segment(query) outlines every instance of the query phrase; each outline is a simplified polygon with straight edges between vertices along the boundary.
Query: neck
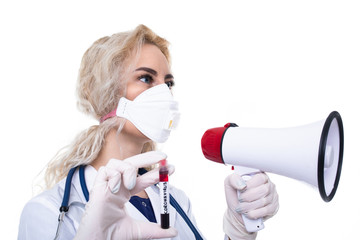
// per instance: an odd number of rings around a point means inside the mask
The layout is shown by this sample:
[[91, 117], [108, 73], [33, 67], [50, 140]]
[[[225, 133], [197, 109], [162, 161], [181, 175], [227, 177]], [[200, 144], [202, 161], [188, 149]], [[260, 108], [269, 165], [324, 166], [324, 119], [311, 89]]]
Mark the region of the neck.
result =
[[123, 132], [117, 133], [116, 129], [112, 129], [106, 136], [104, 145], [101, 150], [98, 156], [91, 164], [97, 171], [101, 166], [105, 166], [109, 161], [110, 159], [114, 159], [123, 160], [127, 158], [135, 155], [140, 154], [143, 148], [144, 142], [137, 141]]

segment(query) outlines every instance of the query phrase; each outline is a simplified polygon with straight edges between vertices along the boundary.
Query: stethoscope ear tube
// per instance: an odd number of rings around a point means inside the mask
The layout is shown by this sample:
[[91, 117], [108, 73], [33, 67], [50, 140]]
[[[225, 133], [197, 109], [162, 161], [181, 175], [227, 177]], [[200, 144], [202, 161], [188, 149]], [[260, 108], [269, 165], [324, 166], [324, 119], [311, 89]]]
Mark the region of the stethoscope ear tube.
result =
[[76, 172], [77, 167], [74, 167], [69, 171], [68, 176], [66, 180], [63, 199], [60, 209], [60, 212], [67, 212], [69, 208], [68, 204], [69, 202], [70, 193], [72, 177], [73, 177], [75, 170]]
[[81, 165], [79, 168], [79, 171], [80, 183], [84, 196], [87, 202], [89, 201], [89, 192], [86, 184], [85, 177], [85, 167], [86, 167], [85, 165]]

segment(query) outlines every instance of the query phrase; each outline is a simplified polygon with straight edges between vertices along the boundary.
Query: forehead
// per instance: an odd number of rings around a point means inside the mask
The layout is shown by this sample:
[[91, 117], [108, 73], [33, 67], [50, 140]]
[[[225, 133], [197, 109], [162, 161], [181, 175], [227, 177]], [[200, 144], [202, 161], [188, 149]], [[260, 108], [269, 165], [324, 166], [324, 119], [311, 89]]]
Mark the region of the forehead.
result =
[[152, 44], [144, 44], [140, 51], [138, 58], [138, 60], [135, 67], [137, 68], [140, 67], [147, 67], [152, 68], [157, 71], [161, 71], [168, 72], [170, 71], [170, 67], [168, 62], [165, 56], [158, 47]]

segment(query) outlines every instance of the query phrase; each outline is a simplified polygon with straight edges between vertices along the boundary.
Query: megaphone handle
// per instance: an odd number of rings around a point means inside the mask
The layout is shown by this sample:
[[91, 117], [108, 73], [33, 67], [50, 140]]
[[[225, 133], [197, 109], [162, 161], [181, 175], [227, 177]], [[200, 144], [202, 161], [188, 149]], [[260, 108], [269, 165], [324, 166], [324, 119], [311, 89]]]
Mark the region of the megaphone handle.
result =
[[[242, 216], [246, 230], [249, 232], [256, 232], [263, 229], [265, 227], [262, 218], [256, 219], [250, 219], [243, 214], [242, 215]], [[246, 182], [250, 180], [254, 174], [255, 174], [261, 171], [254, 169], [236, 166], [234, 166], [234, 169], [236, 173], [240, 174], [244, 181]], [[237, 191], [238, 198], [240, 199], [241, 192], [239, 191]]]

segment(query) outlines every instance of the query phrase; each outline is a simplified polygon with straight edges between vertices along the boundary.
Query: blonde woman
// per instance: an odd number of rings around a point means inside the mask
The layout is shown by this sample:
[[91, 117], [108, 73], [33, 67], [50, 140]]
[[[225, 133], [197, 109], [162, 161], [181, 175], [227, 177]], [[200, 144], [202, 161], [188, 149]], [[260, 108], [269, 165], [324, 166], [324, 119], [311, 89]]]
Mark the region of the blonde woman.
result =
[[[161, 160], [166, 159], [166, 155], [155, 150], [155, 143], [166, 141], [178, 118], [177, 104], [172, 97], [171, 89], [174, 85], [174, 78], [171, 72], [168, 42], [157, 35], [142, 24], [132, 31], [120, 33], [97, 40], [84, 54], [80, 68], [77, 85], [78, 103], [80, 110], [98, 120], [99, 124], [81, 132], [69, 146], [58, 153], [48, 166], [45, 179], [48, 189], [28, 202], [24, 208], [20, 222], [18, 240], [41, 239], [204, 239], [197, 227], [188, 197], [180, 190], [171, 186], [169, 191], [171, 196], [177, 205], [169, 207], [171, 227], [164, 229], [159, 226], [160, 206], [159, 187], [155, 184], [159, 183], [159, 171], [156, 167]], [[245, 214], [250, 218], [269, 218], [276, 213], [278, 206], [278, 198], [274, 185], [264, 173], [256, 175], [245, 184], [237, 175], [230, 175], [225, 181], [225, 193], [229, 207], [224, 216], [225, 239], [256, 239], [256, 233], [249, 233], [245, 230], [241, 214]], [[246, 193], [240, 203], [237, 197], [238, 189]], [[169, 175], [174, 171], [174, 167], [168, 165]]]

